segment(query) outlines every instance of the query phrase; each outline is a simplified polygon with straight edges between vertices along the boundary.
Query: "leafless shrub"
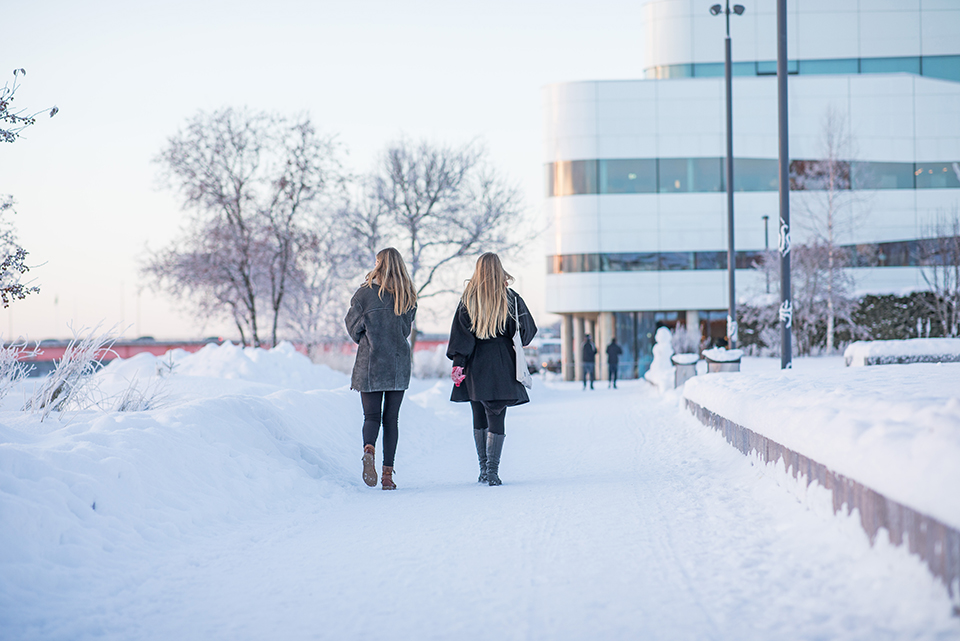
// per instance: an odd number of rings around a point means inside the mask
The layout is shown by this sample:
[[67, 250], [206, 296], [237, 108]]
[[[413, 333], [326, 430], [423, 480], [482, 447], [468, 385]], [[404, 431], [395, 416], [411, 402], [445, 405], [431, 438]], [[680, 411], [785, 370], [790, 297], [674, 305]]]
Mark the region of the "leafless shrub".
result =
[[38, 355], [41, 351], [38, 342], [32, 346], [26, 341], [21, 341], [0, 346], [0, 399], [6, 396], [15, 385], [27, 376], [33, 365], [23, 362], [23, 359], [32, 358]]
[[85, 334], [76, 331], [63, 356], [56, 364], [55, 369], [42, 382], [27, 401], [23, 409], [40, 415], [40, 421], [45, 420], [53, 411], [62, 414], [72, 406], [82, 409], [91, 404], [86, 402], [87, 387], [93, 376], [102, 366], [102, 361], [119, 337], [116, 326], [103, 333], [99, 333], [100, 324]]

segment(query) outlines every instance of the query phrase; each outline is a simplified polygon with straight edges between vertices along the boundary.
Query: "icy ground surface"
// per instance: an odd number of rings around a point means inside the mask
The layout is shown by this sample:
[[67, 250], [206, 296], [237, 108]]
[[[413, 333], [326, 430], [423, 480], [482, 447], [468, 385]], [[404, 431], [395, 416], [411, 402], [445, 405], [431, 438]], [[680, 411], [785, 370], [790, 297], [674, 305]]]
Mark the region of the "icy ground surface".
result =
[[[479, 485], [467, 407], [448, 403], [449, 382], [415, 381], [402, 407], [395, 493], [365, 487], [360, 478], [360, 403], [344, 376], [300, 362], [292, 353], [285, 369], [235, 349], [185, 357], [164, 384], [165, 404], [144, 412], [85, 411], [42, 423], [12, 410], [0, 413], [0, 638], [11, 639], [662, 639], [957, 639], [960, 627], [944, 588], [908, 553], [880, 542], [872, 549], [853, 517], [833, 516], [827, 492], [804, 489], [772, 467], [760, 468], [679, 409], [677, 394], [662, 397], [646, 382], [623, 382], [618, 390], [581, 391], [579, 384], [535, 382], [531, 404], [509, 410], [499, 489]], [[132, 374], [149, 377], [156, 365], [143, 357], [104, 370], [104, 391]]]

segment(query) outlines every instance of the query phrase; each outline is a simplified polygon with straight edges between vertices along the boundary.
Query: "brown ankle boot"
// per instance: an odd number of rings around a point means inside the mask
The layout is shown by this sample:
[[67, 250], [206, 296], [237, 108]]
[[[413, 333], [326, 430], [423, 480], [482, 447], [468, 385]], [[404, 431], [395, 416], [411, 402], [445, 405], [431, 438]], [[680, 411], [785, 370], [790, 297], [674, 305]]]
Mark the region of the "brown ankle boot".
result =
[[382, 476], [381, 481], [383, 490], [397, 490], [397, 485], [393, 481], [392, 476], [394, 467], [390, 466], [382, 466]]
[[374, 487], [377, 485], [377, 474], [375, 468], [375, 448], [371, 445], [364, 445], [364, 452], [362, 460], [363, 466], [362, 478], [367, 486]]

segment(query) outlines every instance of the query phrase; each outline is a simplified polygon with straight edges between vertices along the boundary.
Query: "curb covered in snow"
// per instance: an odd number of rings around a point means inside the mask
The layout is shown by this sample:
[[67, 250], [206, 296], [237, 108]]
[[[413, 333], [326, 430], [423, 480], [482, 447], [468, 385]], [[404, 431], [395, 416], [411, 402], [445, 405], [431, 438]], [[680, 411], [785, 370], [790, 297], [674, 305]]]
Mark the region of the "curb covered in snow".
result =
[[764, 462], [776, 462], [782, 458], [787, 469], [796, 478], [801, 474], [805, 475], [808, 484], [815, 481], [832, 493], [834, 514], [846, 504], [848, 514], [857, 508], [861, 525], [873, 545], [880, 528], [887, 529], [891, 543], [898, 546], [908, 542], [910, 552], [920, 557], [926, 564], [931, 572], [945, 584], [952, 599], [960, 597], [960, 531], [888, 498], [862, 484], [835, 472], [825, 466], [766, 437], [729, 420], [688, 399], [683, 399], [685, 406], [700, 422], [721, 432], [729, 443], [748, 456], [756, 452]]

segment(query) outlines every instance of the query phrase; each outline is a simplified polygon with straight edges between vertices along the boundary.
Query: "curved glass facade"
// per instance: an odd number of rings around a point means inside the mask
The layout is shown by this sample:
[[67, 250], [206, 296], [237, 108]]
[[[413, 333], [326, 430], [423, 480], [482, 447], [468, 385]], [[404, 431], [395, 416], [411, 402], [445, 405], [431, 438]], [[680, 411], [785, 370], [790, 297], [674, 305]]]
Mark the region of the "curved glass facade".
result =
[[[860, 58], [792, 60], [788, 62], [788, 73], [806, 75], [887, 73], [906, 72], [941, 79], [960, 81], [960, 55], [924, 56]], [[725, 75], [724, 63], [687, 63], [650, 67], [644, 71], [646, 79], [667, 79], [701, 77], [721, 77]], [[731, 71], [733, 76], [755, 76], [776, 75], [776, 61], [755, 61], [751, 62], [733, 62]]]
[[[606, 272], [703, 270], [727, 270], [727, 251], [660, 252], [604, 253], [559, 255], [547, 256], [547, 274]], [[938, 262], [935, 246], [922, 239], [914, 240], [850, 245], [842, 246], [841, 250], [847, 254], [845, 263], [850, 267], [914, 267], [934, 264]], [[735, 257], [737, 269], [749, 269], [759, 264], [765, 251], [737, 251]]]
[[[558, 197], [576, 195], [658, 193], [700, 193], [725, 191], [724, 158], [659, 158], [655, 159], [609, 159], [560, 161], [546, 165], [546, 197]], [[960, 188], [960, 162], [911, 163], [841, 161], [842, 189], [899, 189]], [[778, 161], [774, 159], [734, 158], [734, 192], [778, 191]], [[791, 191], [822, 189], [823, 161], [795, 160], [790, 165]]]

